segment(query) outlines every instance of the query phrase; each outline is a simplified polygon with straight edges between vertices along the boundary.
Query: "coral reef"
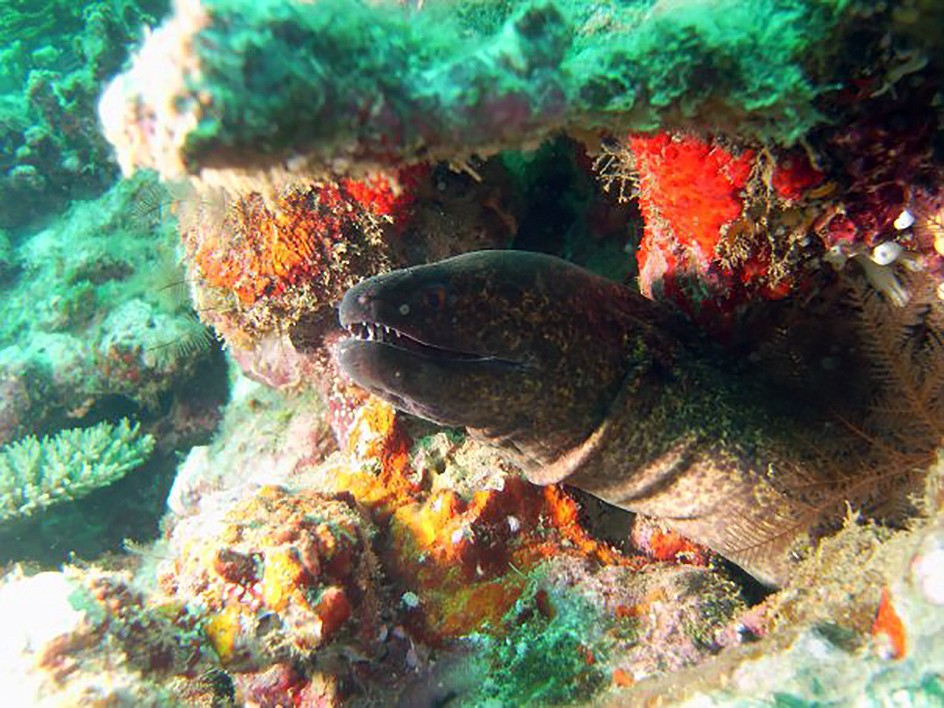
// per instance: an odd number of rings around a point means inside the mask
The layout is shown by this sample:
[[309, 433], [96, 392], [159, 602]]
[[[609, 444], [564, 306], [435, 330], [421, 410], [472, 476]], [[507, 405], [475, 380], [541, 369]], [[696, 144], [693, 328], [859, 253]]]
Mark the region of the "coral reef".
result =
[[[30, 419], [31, 432], [44, 432], [70, 420], [81, 421], [114, 396], [124, 397], [137, 409], [159, 409], [161, 396], [192, 376], [209, 350], [209, 346], [188, 350], [188, 344], [204, 337], [204, 328], [191, 316], [189, 304], [174, 291], [182, 276], [176, 259], [174, 222], [138, 212], [157, 189], [151, 176], [144, 175], [139, 179], [117, 184], [100, 199], [76, 203], [64, 220], [25, 239], [16, 252], [19, 275], [4, 289], [0, 367], [8, 381], [24, 381], [29, 401], [10, 401], [10, 415]], [[17, 413], [15, 405], [26, 406]]]
[[379, 567], [371, 547], [372, 528], [350, 499], [328, 497], [312, 492], [291, 494], [270, 486], [228, 512], [217, 537], [209, 539], [191, 538], [176, 557], [173, 574], [161, 577], [161, 584], [182, 601], [198, 602], [205, 613], [207, 638], [225, 668], [242, 673], [255, 672], [280, 662], [307, 661], [343, 632], [351, 648], [374, 637], [377, 630]]
[[[579, 524], [577, 506], [560, 490], [530, 488], [487, 450], [460, 437], [426, 432], [416, 439], [387, 405], [374, 401], [360, 411], [346, 451], [321, 463], [317, 437], [298, 444], [305, 427], [319, 424], [304, 401], [286, 401], [238, 376], [222, 435], [212, 447], [191, 451], [189, 492], [175, 495], [167, 542], [142, 553], [133, 584], [125, 573], [76, 567], [48, 578], [67, 587], [64, 623], [28, 645], [25, 691], [52, 701], [88, 694], [139, 696], [152, 689], [165, 705], [229, 695], [238, 703], [321, 700], [328, 705], [400, 697], [409, 703], [425, 680], [449, 666], [462, 668], [444, 681], [472, 704], [489, 698], [590, 697], [623, 674], [642, 677], [662, 667], [687, 665], [712, 651], [726, 624], [742, 606], [737, 586], [701, 567], [671, 564], [647, 567], [591, 538]], [[486, 679], [510, 652], [519, 654], [520, 681], [507, 687]], [[242, 479], [260, 463], [270, 467], [267, 481]], [[111, 664], [105, 683], [99, 646], [107, 646]], [[549, 680], [538, 670], [550, 661], [561, 670]], [[45, 581], [12, 577], [7, 587]], [[83, 622], [67, 623], [75, 612], [85, 613]], [[589, 635], [581, 629], [585, 621], [598, 629]], [[659, 649], [647, 648], [658, 634]]]
[[[213, 671], [200, 627], [185, 608], [151, 603], [131, 582], [128, 573], [108, 573], [71, 568], [61, 572], [45, 572], [27, 577], [15, 572], [6, 577], [0, 588], [4, 626], [8, 628], [9, 641], [4, 642], [3, 666], [0, 678], [10, 701], [17, 705], [83, 705], [96, 702], [150, 706], [182, 705], [186, 704], [172, 688], [172, 677], [179, 674], [191, 677], [193, 685], [190, 696], [215, 696], [208, 681], [201, 681], [201, 673]], [[37, 604], [43, 607], [43, 623], [35, 622]]]
[[708, 139], [691, 134], [662, 132], [651, 135], [630, 135], [622, 148], [610, 149], [597, 163], [606, 180], [629, 180], [643, 212], [645, 231], [637, 252], [640, 289], [650, 297], [671, 301], [704, 326], [719, 331], [729, 329], [738, 313], [756, 299], [779, 300], [795, 292], [810, 293], [820, 287], [823, 261], [840, 270], [851, 260], [864, 272], [874, 287], [902, 305], [908, 297], [894, 272], [902, 268], [940, 273], [944, 265], [933, 234], [937, 199], [934, 185], [942, 181], [942, 168], [932, 159], [932, 139], [927, 122], [919, 120], [917, 129], [890, 136], [879, 115], [870, 116], [866, 127], [855, 123], [820, 139], [819, 168], [812, 166], [810, 150], [752, 149], [721, 138]]
[[[766, 243], [759, 244], [766, 252], [753, 245], [754, 234], [741, 235], [739, 231], [752, 230], [757, 220], [743, 213], [742, 195], [755, 168], [755, 151], [738, 150], [691, 135], [674, 135], [662, 132], [652, 135], [632, 135], [626, 142], [632, 176], [645, 222], [645, 233], [637, 254], [640, 277], [640, 290], [649, 297], [664, 298], [695, 310], [692, 314], [708, 319], [703, 310], [723, 307], [725, 302], [736, 297], [734, 291], [768, 274], [773, 255]], [[773, 292], [783, 285], [776, 277], [768, 280], [767, 290]], [[805, 232], [801, 221], [796, 230], [797, 235]], [[782, 240], [787, 244], [796, 239], [788, 236]], [[780, 272], [789, 272], [781, 264]]]
[[[36, 233], [20, 235], [11, 245], [0, 305], [0, 442], [7, 443], [29, 436], [55, 438], [57, 431], [117, 423], [123, 418], [134, 420], [155, 440], [154, 452], [140, 475], [131, 475], [76, 502], [19, 519], [14, 527], [0, 529], [2, 561], [31, 558], [44, 562], [62, 562], [71, 551], [87, 556], [97, 555], [103, 547], [120, 548], [123, 538], [143, 539], [155, 532], [180, 451], [206, 439], [217, 422], [216, 405], [226, 398], [225, 370], [218, 350], [187, 302], [177, 255], [175, 223], [165, 214], [167, 197], [151, 175], [144, 174], [116, 185], [98, 199], [76, 203], [57, 221]], [[83, 474], [80, 466], [71, 473]]]
[[142, 464], [153, 450], [155, 440], [149, 435], [140, 435], [139, 425], [131, 426], [125, 418], [117, 426], [104, 422], [90, 428], [59, 431], [53, 438], [29, 436], [0, 448], [0, 522], [31, 515], [50, 506], [84, 496], [94, 489], [107, 486]]
[[384, 239], [385, 227], [408, 206], [399, 183], [377, 175], [370, 181], [313, 184], [283, 193], [270, 206], [262, 194], [251, 192], [232, 197], [217, 189], [207, 196], [191, 195], [180, 202], [181, 234], [191, 268], [195, 302], [207, 321], [233, 346], [249, 350], [255, 341], [275, 331], [282, 333], [290, 331], [304, 313], [310, 318], [335, 301], [361, 276], [390, 268], [390, 239]]
[[[483, 653], [479, 659], [484, 665], [483, 683], [462, 697], [461, 705], [480, 705], [494, 700], [502, 704], [586, 704], [608, 687], [630, 685], [650, 675], [675, 671], [716, 650], [725, 624], [744, 609], [733, 583], [695, 568], [651, 568], [642, 575], [613, 567], [594, 574], [574, 563], [556, 561], [542, 568], [506, 617], [508, 633], [474, 636], [474, 644]], [[668, 597], [679, 603], [669, 617], [665, 612]]]
[[[350, 438], [350, 458], [327, 462], [317, 473], [331, 487], [347, 491], [369, 508], [385, 542], [379, 561], [400, 594], [397, 614], [421, 653], [437, 649], [447, 652], [459, 639], [466, 648], [445, 665], [468, 676], [489, 676], [511, 653], [523, 665], [517, 680], [498, 685], [490, 680], [471, 692], [461, 679], [456, 686], [469, 704], [500, 697], [515, 704], [536, 698], [589, 696], [608, 684], [615, 670], [645, 675], [660, 665], [685, 665], [713, 648], [713, 637], [741, 605], [736, 586], [691, 565], [643, 567], [644, 560], [624, 555], [589, 535], [579, 520], [579, 506], [558, 487], [538, 489], [528, 485], [489, 449], [464, 437], [441, 433], [413, 438], [387, 405], [374, 401], [361, 408]], [[659, 597], [676, 597], [686, 609], [669, 617]], [[664, 631], [667, 635], [656, 649], [643, 639]], [[422, 659], [414, 668], [422, 674], [439, 670]], [[707, 613], [706, 602], [730, 603]], [[562, 670], [549, 673], [539, 670], [550, 662]]]
[[[375, 401], [360, 411], [348, 450], [319, 464], [303, 444], [285, 455], [278, 475], [285, 487], [243, 485], [238, 475], [194, 493], [193, 502], [171, 527], [169, 543], [155, 548], [152, 569], [135, 574], [149, 589], [142, 593], [121, 573], [76, 569], [50, 576], [48, 585], [64, 588], [46, 632], [29, 622], [30, 648], [12, 662], [25, 676], [21, 691], [53, 701], [83, 695], [159, 696], [163, 706], [213, 700], [269, 704], [319, 700], [321, 705], [399, 701], [409, 705], [450, 698], [460, 705], [529, 702], [623, 704], [659, 695], [674, 702], [696, 694], [721, 706], [742, 696], [787, 695], [806, 700], [838, 695], [839, 686], [826, 687], [817, 668], [825, 660], [844, 681], [842, 696], [881, 696], [910, 685], [917, 696], [935, 696], [938, 623], [940, 533], [934, 521], [919, 522], [914, 530], [895, 532], [853, 522], [805, 563], [791, 585], [759, 606], [746, 609], [741, 587], [716, 568], [646, 561], [621, 554], [592, 539], [579, 525], [576, 506], [560, 490], [527, 488], [487, 450], [457, 435], [406, 428], [389, 407]], [[227, 417], [230, 430], [204, 456], [205, 471], [257, 464], [247, 441], [279, 449], [278, 436], [261, 439], [239, 420], [251, 412], [256, 426], [283, 425], [283, 435], [307, 418], [306, 406], [282, 400], [243, 379]], [[1, 591], [13, 598], [14, 588], [47, 583], [43, 576], [9, 579]], [[927, 504], [939, 508], [938, 472], [930, 478]], [[109, 646], [108, 683], [103, 682], [100, 645]]]
[[5, 206], [0, 212], [0, 228], [21, 228], [47, 221], [52, 214], [64, 208], [70, 199], [91, 197], [107, 189], [117, 172], [107, 144], [97, 125], [96, 103], [106, 78], [119, 69], [143, 24], [153, 23], [168, 9], [165, 0], [82, 3], [54, 2], [37, 9], [31, 2], [15, 0], [0, 8], [0, 112], [0, 200]]
[[[748, 10], [706, 2], [677, 13], [668, 4], [600, 8], [576, 1], [479, 7], [474, 3], [431, 3], [417, 12], [383, 3], [357, 7], [334, 23], [332, 2], [281, 6], [279, 11], [234, 3], [182, 4], [141, 53], [134, 67], [115, 81], [102, 105], [103, 122], [127, 169], [154, 165], [166, 177], [192, 176], [197, 184], [225, 186], [233, 204], [255, 205], [232, 218], [221, 239], [197, 237], [198, 248], [238, 242], [233, 259], [203, 264], [210, 280], [235, 285], [235, 305], [211, 292], [207, 312], [239, 310], [215, 318], [228, 342], [245, 347], [257, 332], [323, 317], [299, 313], [311, 304], [310, 290], [295, 291], [299, 272], [318, 266], [311, 237], [287, 232], [325, 217], [321, 205], [297, 219], [303, 193], [331, 202], [341, 173], [371, 174], [378, 165], [390, 170], [439, 157], [467, 165], [471, 154], [501, 153], [514, 182], [515, 158], [507, 149], [529, 146], [563, 128], [595, 148], [603, 131], [631, 134], [617, 154], [617, 173], [634, 180], [647, 227], [637, 257], [642, 291], [672, 300], [709, 329], [724, 334], [749, 301], [815, 290], [815, 271], [822, 258], [840, 268], [850, 258], [865, 269], [878, 288], [901, 299], [893, 270], [901, 265], [944, 268], [923, 231], [924, 217], [913, 231], [893, 224], [935, 211], [940, 170], [933, 164], [936, 80], [928, 61], [938, 44], [915, 36], [914, 25], [931, 9], [912, 2], [900, 11], [862, 7], [855, 3], [771, 3]], [[292, 64], [280, 52], [317, 34], [319, 50], [304, 50], [317, 71], [290, 74], [262, 101], [249, 78]], [[578, 254], [562, 236], [531, 232], [527, 208], [513, 215], [518, 247]], [[238, 223], [253, 223], [266, 214], [257, 232], [272, 240], [257, 257], [241, 252]], [[367, 229], [367, 240], [383, 244], [376, 267], [414, 263], [393, 257], [390, 235]], [[608, 272], [625, 274], [611, 252], [582, 257]], [[534, 209], [541, 199], [521, 180], [509, 186]], [[869, 52], [852, 52], [844, 42], [860, 37], [867, 16]], [[226, 46], [237, 36], [255, 51], [236, 60]], [[246, 309], [266, 288], [291, 295]], [[357, 27], [371, 20], [375, 39], [365, 47]], [[254, 126], [278, 126], [279, 133], [258, 141]], [[164, 83], [138, 80], [160, 66]], [[261, 115], [250, 118], [234, 107], [248, 104]], [[489, 92], [453, 88], [488, 82]], [[370, 275], [374, 269], [354, 266], [350, 274]], [[454, 50], [477, 57], [455, 63]], [[398, 231], [408, 228], [400, 216], [391, 217]], [[242, 73], [230, 71], [230, 60], [242, 62]], [[318, 271], [333, 280], [336, 265]], [[393, 74], [399, 91], [386, 95]], [[396, 71], [387, 63], [406, 54]], [[299, 35], [283, 38], [289, 23]], [[435, 41], [422, 42], [433, 26]], [[763, 45], [764, 59], [751, 57]]]
[[[67, 504], [62, 483], [33, 508], [0, 498], [0, 563], [21, 561], [0, 579], [0, 687], [10, 702], [25, 705], [387, 705], [939, 703], [942, 699], [942, 528], [944, 176], [941, 160], [941, 8], [937, 2], [585, 0], [178, 0], [99, 101], [99, 118], [130, 180], [118, 183], [91, 107], [142, 25], [167, 10], [162, 1], [45, 5], [15, 0], [0, 8], [0, 197], [0, 480], [16, 496], [13, 462], [66, 442], [72, 461], [133, 430], [152, 456], [139, 470]], [[680, 395], [675, 368], [657, 368], [655, 397], [679, 409], [670, 426], [691, 430], [694, 412], [718, 426], [737, 417], [758, 425], [788, 400], [810, 435], [792, 453], [829, 471], [844, 494], [815, 483], [798, 489], [857, 509], [806, 553], [778, 592], [770, 593], [710, 551], [659, 525], [557, 485], [535, 487], [506, 459], [468, 434], [406, 416], [354, 386], [335, 367], [336, 306], [351, 285], [376, 274], [488, 247], [551, 252], [618, 281], [637, 278], [643, 292], [680, 310], [710, 337], [690, 341], [743, 387], [745, 401], [718, 395], [714, 380], [701, 380], [715, 406]], [[575, 416], [570, 407], [532, 406], [527, 422]], [[543, 390], [564, 387], [573, 371], [534, 377]], [[657, 417], [626, 424], [640, 438], [667, 421]], [[579, 349], [603, 353], [607, 325]], [[71, 480], [95, 469], [54, 463]], [[749, 456], [758, 446], [734, 433], [732, 444]], [[55, 216], [67, 200], [105, 193]], [[759, 372], [769, 380], [756, 390], [744, 383]], [[690, 325], [671, 316], [651, 329]]]
[[[618, 184], [622, 194], [638, 199], [646, 224], [637, 252], [641, 291], [671, 301], [709, 329], [725, 334], [754, 300], [816, 295], [825, 281], [824, 262], [841, 271], [850, 262], [891, 300], [903, 305], [909, 297], [899, 280], [902, 270], [923, 270], [939, 277], [944, 269], [935, 229], [944, 173], [939, 156], [940, 112], [936, 105], [941, 89], [939, 69], [930, 61], [936, 47], [918, 43], [897, 26], [903, 15], [891, 14], [889, 31], [869, 49], [871, 65], [845, 67], [848, 72], [836, 89], [816, 102], [829, 121], [806, 132], [800, 145], [791, 147], [772, 141], [758, 141], [742, 131], [718, 131], [704, 123], [692, 130], [663, 129], [654, 133], [621, 133], [618, 140], [606, 141], [597, 165], [605, 181]], [[879, 37], [881, 24], [869, 27], [870, 36]]]
[[571, 553], [616, 562], [616, 554], [587, 536], [576, 522], [576, 508], [572, 501], [553, 489], [542, 491], [529, 486], [489, 451], [442, 434], [420, 439], [414, 449], [409, 435], [388, 405], [373, 399], [359, 409], [347, 442], [353, 458], [327, 462], [319, 474], [326, 476], [330, 488], [350, 494], [369, 509], [388, 540], [387, 572], [405, 587], [417, 604], [406, 602], [407, 626], [435, 645], [490, 625], [496, 625], [522, 592], [524, 573], [546, 558]]
[[624, 690], [615, 689], [601, 699], [601, 705], [619, 705], [656, 699], [679, 705], [732, 705], [747, 701], [780, 702], [803, 705], [831, 702], [839, 704], [879, 704], [895, 701], [916, 705], [936, 705], [944, 693], [941, 678], [941, 624], [944, 620], [940, 566], [942, 543], [940, 482], [943, 469], [940, 459], [928, 479], [923, 499], [928, 517], [917, 521], [912, 529], [894, 531], [850, 518], [842, 532], [822, 543], [816, 554], [806, 562], [792, 584], [746, 614], [741, 622], [764, 634], [764, 639], [729, 650], [694, 670], [690, 669]]

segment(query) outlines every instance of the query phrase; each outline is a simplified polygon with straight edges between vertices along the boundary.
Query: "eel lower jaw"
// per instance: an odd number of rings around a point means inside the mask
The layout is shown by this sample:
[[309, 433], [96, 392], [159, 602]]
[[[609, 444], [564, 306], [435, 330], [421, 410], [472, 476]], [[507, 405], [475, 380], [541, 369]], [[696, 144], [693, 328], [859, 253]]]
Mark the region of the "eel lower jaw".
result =
[[[482, 382], [507, 379], [509, 375], [525, 369], [527, 365], [494, 357], [449, 350], [428, 345], [381, 325], [363, 326], [359, 324], [347, 328], [353, 335], [340, 340], [334, 348], [334, 356], [341, 370], [352, 380], [367, 391], [387, 400], [401, 410], [442, 425], [458, 426], [467, 424], [470, 401], [462, 402], [469, 395], [477, 395]], [[450, 391], [462, 392], [454, 396]], [[470, 386], [469, 381], [480, 382]]]
[[448, 415], [444, 415], [435, 393], [444, 379], [455, 375], [456, 370], [476, 365], [475, 361], [432, 357], [376, 340], [351, 336], [340, 340], [334, 348], [334, 354], [339, 367], [350, 379], [369, 392], [386, 400], [399, 409], [430, 421], [446, 425], [455, 424]]

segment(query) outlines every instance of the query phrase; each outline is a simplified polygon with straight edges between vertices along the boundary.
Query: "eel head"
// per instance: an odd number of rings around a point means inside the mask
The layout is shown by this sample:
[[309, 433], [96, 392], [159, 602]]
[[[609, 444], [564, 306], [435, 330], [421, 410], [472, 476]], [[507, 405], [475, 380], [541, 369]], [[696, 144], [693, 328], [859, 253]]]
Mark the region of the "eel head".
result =
[[658, 329], [647, 319], [653, 305], [629, 289], [599, 277], [565, 261], [542, 254], [519, 251], [480, 251], [369, 278], [346, 292], [340, 307], [340, 323], [352, 335], [339, 344], [336, 354], [341, 367], [354, 381], [405, 411], [443, 425], [469, 428], [474, 435], [508, 450], [526, 470], [552, 462], [584, 442], [601, 423], [628, 375], [640, 367], [648, 366], [654, 354], [650, 345]]

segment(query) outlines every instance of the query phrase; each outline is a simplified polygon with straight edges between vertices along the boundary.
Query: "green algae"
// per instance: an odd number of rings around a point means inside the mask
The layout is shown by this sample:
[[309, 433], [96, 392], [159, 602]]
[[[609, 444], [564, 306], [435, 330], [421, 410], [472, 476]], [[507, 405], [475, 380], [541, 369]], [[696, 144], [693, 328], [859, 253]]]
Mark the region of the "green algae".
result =
[[[559, 131], [636, 130], [690, 126], [791, 145], [823, 119], [816, 101], [846, 77], [832, 73], [850, 67], [833, 59], [851, 51], [845, 31], [858, 17], [856, 6], [845, 0], [775, 0], [746, 4], [732, 0], [690, 2], [683, 6], [647, 1], [598, 3], [587, 0], [529, 0], [513, 4], [465, 0], [431, 12], [408, 12], [401, 7], [340, 0], [293, 4], [273, 1], [209, 0], [202, 5], [210, 19], [194, 38], [199, 72], [188, 68], [193, 57], [179, 56], [181, 76], [161, 87], [146, 84], [147, 65], [137, 66], [114, 82], [101, 106], [107, 131], [119, 150], [139, 126], [122, 124], [119, 105], [174, 102], [178, 115], [164, 115], [168, 130], [181, 131], [184, 140], [142, 151], [132, 143], [122, 161], [126, 168], [155, 165], [167, 176], [198, 171], [202, 165], [270, 168], [291, 155], [295, 168], [322, 169], [341, 160], [390, 164], [531, 146]], [[187, 34], [190, 20], [183, 14], [164, 29]], [[477, 23], [470, 18], [482, 7], [490, 8]]]
[[532, 583], [505, 617], [505, 624], [512, 628], [507, 634], [475, 635], [473, 639], [480, 649], [479, 668], [485, 674], [476, 691], [463, 699], [462, 705], [552, 705], [585, 703], [602, 687], [608, 678], [602, 660], [606, 645], [605, 628], [610, 623], [602, 621], [601, 609], [576, 592], [545, 590], [538, 581]]
[[579, 94], [589, 112], [634, 114], [633, 129], [656, 129], [668, 123], [698, 123], [700, 128], [718, 128], [791, 145], [822, 119], [813, 103], [820, 93], [833, 87], [826, 76], [821, 84], [811, 69], [828, 54], [827, 40], [840, 24], [849, 2], [795, 2], [775, 0], [750, 3], [709, 0], [677, 6], [651, 7], [651, 13], [639, 20], [639, 2], [612, 12], [606, 22], [633, 27], [633, 31], [614, 33], [607, 44], [592, 41], [594, 36], [583, 37], [569, 67], [581, 85]]

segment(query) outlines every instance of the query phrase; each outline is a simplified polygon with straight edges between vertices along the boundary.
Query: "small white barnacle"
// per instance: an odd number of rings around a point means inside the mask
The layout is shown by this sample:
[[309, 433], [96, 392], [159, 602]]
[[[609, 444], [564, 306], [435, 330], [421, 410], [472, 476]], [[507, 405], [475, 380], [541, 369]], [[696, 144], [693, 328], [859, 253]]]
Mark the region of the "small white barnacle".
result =
[[889, 265], [897, 260], [904, 250], [901, 245], [893, 241], [886, 241], [886, 242], [876, 245], [871, 252], [870, 259], [875, 263], [882, 266]]
[[407, 609], [416, 609], [420, 604], [420, 599], [417, 594], [411, 591], [406, 591], [401, 597], [401, 604]]
[[401, 315], [404, 316], [408, 315], [410, 311], [410, 306], [406, 303], [399, 305], [399, 310], [398, 310]]
[[907, 229], [913, 225], [915, 221], [915, 217], [908, 209], [904, 209], [895, 220], [893, 224], [896, 230], [901, 231]]
[[[853, 257], [861, 267], [869, 283], [895, 305], [901, 307], [909, 302], [910, 296], [908, 292], [898, 279], [894, 268], [889, 266], [894, 262], [894, 258], [883, 263], [876, 259], [874, 251], [870, 254], [859, 254]], [[880, 257], [888, 258], [887, 254], [879, 253]]]
[[521, 527], [521, 523], [514, 515], [509, 515], [506, 520], [509, 530], [513, 534], [517, 533]]
[[840, 244], [836, 244], [827, 250], [822, 259], [827, 262], [837, 270], [842, 270], [848, 259], [848, 255]]

